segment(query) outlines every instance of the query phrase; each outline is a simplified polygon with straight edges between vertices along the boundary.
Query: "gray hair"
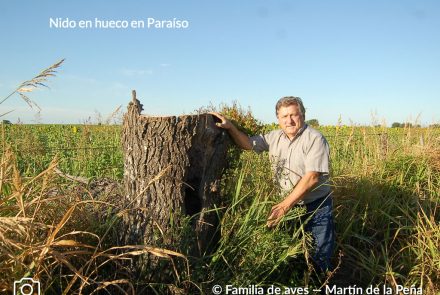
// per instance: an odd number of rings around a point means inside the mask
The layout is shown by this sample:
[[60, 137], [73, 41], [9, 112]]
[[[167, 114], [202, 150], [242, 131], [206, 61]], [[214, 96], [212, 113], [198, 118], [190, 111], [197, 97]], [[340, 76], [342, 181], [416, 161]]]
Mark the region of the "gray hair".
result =
[[298, 106], [301, 113], [304, 118], [305, 118], [305, 109], [302, 101], [300, 97], [290, 96], [285, 96], [287, 97], [283, 97], [280, 99], [278, 101], [275, 108], [276, 110], [276, 116], [278, 116], [278, 112], [281, 107], [287, 107], [291, 105], [294, 105]]

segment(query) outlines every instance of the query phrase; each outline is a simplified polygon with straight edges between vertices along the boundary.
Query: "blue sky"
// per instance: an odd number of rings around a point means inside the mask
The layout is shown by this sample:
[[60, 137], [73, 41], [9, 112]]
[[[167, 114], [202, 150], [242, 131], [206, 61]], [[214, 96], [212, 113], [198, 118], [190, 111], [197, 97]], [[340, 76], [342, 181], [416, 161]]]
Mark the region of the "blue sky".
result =
[[[324, 125], [336, 124], [340, 115], [344, 123], [370, 124], [373, 113], [377, 121], [386, 120], [387, 124], [420, 118], [422, 124], [436, 123], [440, 122], [440, 1], [375, 0], [363, 1], [262, 1], [255, 0], [229, 1], [134, 1], [108, 1], [2, 0], [0, 6], [0, 33], [2, 37], [0, 48], [0, 99], [8, 95], [16, 86], [62, 58], [66, 59], [57, 76], [48, 82], [50, 88], [33, 92], [29, 95], [42, 108], [40, 119], [43, 123], [79, 123], [98, 112], [105, 117], [121, 105], [124, 110], [130, 99], [132, 88], [136, 90], [147, 115], [180, 115], [210, 104], [230, 103], [236, 99], [244, 108], [250, 107], [256, 117], [264, 122], [275, 122], [274, 105], [279, 97], [290, 95], [302, 97], [307, 109], [306, 119], [316, 118]], [[185, 29], [109, 29], [49, 28], [49, 18], [68, 18], [77, 22], [81, 20], [145, 20], [150, 17], [159, 20], [187, 20], [190, 26]], [[16, 95], [0, 105], [0, 113], [15, 110], [1, 119], [33, 123], [36, 112]]]

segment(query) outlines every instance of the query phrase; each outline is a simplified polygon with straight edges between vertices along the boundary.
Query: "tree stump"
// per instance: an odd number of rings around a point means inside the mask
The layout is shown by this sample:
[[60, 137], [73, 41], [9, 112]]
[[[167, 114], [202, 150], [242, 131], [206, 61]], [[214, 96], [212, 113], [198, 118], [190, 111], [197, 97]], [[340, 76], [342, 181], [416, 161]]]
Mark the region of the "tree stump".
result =
[[[124, 179], [127, 213], [123, 215], [124, 232], [122, 236], [124, 245], [144, 245], [163, 248], [194, 256], [203, 255], [209, 248], [218, 226], [217, 213], [213, 211], [220, 201], [220, 180], [226, 164], [226, 156], [229, 139], [224, 131], [215, 126], [214, 117], [209, 114], [161, 117], [141, 116], [142, 106], [136, 98], [136, 94], [133, 90], [133, 98], [123, 119]], [[158, 271], [158, 267], [162, 268], [167, 267], [159, 258], [150, 257], [146, 259], [138, 260], [135, 269], [144, 269], [150, 273]]]

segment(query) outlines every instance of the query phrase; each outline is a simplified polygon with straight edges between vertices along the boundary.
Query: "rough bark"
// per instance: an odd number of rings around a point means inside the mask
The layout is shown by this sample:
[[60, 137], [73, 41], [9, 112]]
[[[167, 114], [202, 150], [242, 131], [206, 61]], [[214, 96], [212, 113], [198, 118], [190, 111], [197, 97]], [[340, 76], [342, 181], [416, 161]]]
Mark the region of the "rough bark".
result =
[[[123, 217], [124, 225], [123, 242], [127, 245], [145, 245], [164, 248], [192, 255], [203, 255], [207, 250], [216, 231], [218, 224], [216, 212], [210, 212], [220, 201], [220, 185], [221, 175], [225, 167], [228, 139], [225, 132], [216, 127], [213, 116], [208, 114], [164, 117], [150, 117], [141, 115], [142, 108], [133, 91], [133, 99], [130, 103], [123, 124], [124, 174], [127, 213]], [[144, 268], [151, 272], [159, 267], [156, 259], [150, 257], [139, 262], [135, 268]], [[192, 216], [190, 223], [186, 222]]]

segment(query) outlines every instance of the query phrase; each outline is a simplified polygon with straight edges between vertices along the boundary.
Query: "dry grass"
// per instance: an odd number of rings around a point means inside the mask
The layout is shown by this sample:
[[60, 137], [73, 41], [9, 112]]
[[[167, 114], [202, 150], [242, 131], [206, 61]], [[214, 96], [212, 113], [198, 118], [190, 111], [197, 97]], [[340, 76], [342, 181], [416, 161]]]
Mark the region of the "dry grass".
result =
[[[222, 239], [216, 253], [202, 261], [203, 265], [198, 269], [188, 262], [188, 258], [180, 253], [144, 245], [118, 245], [118, 223], [122, 215], [130, 213], [120, 201], [121, 197], [112, 191], [112, 182], [101, 180], [101, 191], [93, 188], [89, 179], [72, 177], [57, 170], [58, 158], [39, 166], [47, 168], [31, 170], [36, 172], [25, 178], [17, 165], [17, 155], [4, 144], [0, 165], [0, 292], [11, 292], [12, 280], [27, 276], [39, 279], [47, 292], [70, 294], [115, 293], [135, 294], [142, 282], [135, 281], [128, 266], [132, 260], [153, 255], [167, 261], [176, 281], [157, 285], [158, 295], [165, 290], [171, 293], [183, 293], [200, 288], [209, 291], [209, 284], [218, 282], [246, 286], [251, 283], [282, 284], [293, 286], [306, 285], [299, 279], [307, 266], [298, 264], [297, 256], [307, 256], [307, 246], [292, 241], [292, 236], [286, 236], [283, 229], [273, 232], [267, 231], [264, 225], [268, 208], [276, 195], [269, 186], [270, 171], [267, 159], [242, 154], [235, 167], [248, 163], [245, 173], [238, 169], [228, 176], [225, 199], [230, 205], [221, 209]], [[440, 169], [439, 134], [430, 130], [410, 130], [397, 134], [391, 129], [346, 128], [338, 130], [328, 137], [332, 148], [332, 163], [335, 194], [338, 246], [342, 254], [342, 261], [331, 282], [389, 285], [422, 286], [425, 295], [437, 294], [440, 290], [440, 256], [439, 197]], [[87, 142], [97, 141], [94, 132], [109, 133], [109, 129], [98, 131], [90, 129], [84, 132]], [[38, 142], [38, 136], [30, 138], [23, 136], [22, 140], [30, 145], [45, 144]], [[71, 165], [91, 161], [89, 157], [70, 161]], [[166, 174], [166, 168], [152, 182]], [[54, 135], [61, 138], [65, 128]], [[92, 162], [89, 169], [96, 169], [96, 164]]]
[[[26, 94], [32, 92], [39, 87], [48, 87], [46, 83], [50, 77], [54, 77], [58, 69], [64, 61], [63, 59], [50, 66], [42, 71], [37, 75], [31, 79], [23, 82], [11, 93], [2, 100], [0, 101], [0, 105], [9, 98], [16, 93], [20, 95], [20, 96], [31, 108], [35, 107], [40, 110], [41, 110], [39, 106], [32, 100]], [[7, 113], [0, 115], [0, 117], [8, 113]]]
[[[135, 288], [131, 282], [130, 273], [126, 264], [135, 257], [150, 254], [172, 262], [177, 279], [182, 275], [176, 269], [174, 260], [178, 259], [184, 262], [189, 274], [189, 265], [186, 257], [179, 253], [165, 249], [138, 245], [117, 246], [115, 239], [111, 236], [117, 229], [117, 216], [126, 211], [118, 204], [102, 201], [99, 197], [108, 198], [110, 197], [96, 195], [86, 187], [70, 181], [66, 182], [56, 173], [57, 162], [56, 157], [46, 170], [33, 177], [23, 178], [18, 171], [14, 154], [6, 145], [1, 157], [0, 174], [0, 292], [12, 292], [13, 281], [27, 276], [40, 281], [44, 292], [48, 291], [66, 294], [91, 294], [103, 290], [116, 291], [127, 294], [134, 294]], [[110, 205], [113, 209], [114, 215], [109, 215], [107, 211]], [[95, 230], [105, 223], [99, 232]], [[161, 178], [163, 173], [154, 179]], [[101, 220], [112, 217], [113, 219]]]

